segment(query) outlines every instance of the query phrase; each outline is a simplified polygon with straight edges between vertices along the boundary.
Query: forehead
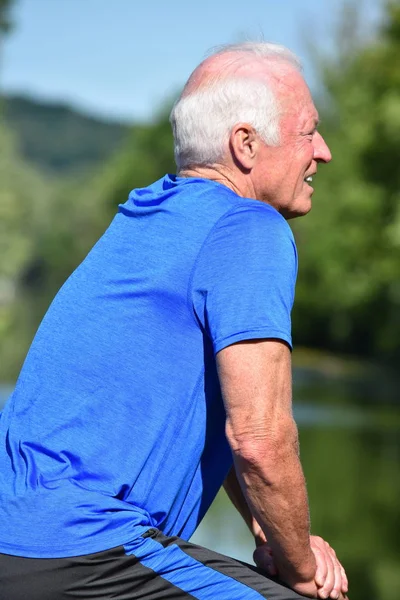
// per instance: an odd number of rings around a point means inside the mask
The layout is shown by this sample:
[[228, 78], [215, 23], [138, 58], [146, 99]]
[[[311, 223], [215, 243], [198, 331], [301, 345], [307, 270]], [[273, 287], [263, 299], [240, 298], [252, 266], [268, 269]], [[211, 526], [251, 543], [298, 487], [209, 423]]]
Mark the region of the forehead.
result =
[[276, 93], [282, 112], [282, 121], [291, 122], [294, 126], [303, 127], [309, 124], [314, 124], [315, 127], [318, 123], [318, 113], [315, 106], [309, 89], [303, 77], [299, 72], [293, 70], [288, 72], [281, 77], [276, 79], [275, 86]]

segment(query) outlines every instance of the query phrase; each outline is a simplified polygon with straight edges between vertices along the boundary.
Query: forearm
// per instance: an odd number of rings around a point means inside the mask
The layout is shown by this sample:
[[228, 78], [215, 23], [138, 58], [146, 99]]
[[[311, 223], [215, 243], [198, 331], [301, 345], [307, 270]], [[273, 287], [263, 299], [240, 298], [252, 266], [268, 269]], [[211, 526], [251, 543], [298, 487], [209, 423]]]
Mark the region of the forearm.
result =
[[250, 511], [261, 527], [272, 550], [280, 576], [290, 585], [313, 580], [315, 573], [315, 563], [309, 542], [309, 515], [305, 482], [299, 458], [297, 429], [292, 414], [290, 350], [283, 344], [272, 340], [228, 346], [217, 355], [221, 387], [227, 410], [226, 435], [233, 453], [236, 472]]
[[260, 526], [252, 514], [237, 477], [235, 466], [233, 465], [224, 482], [224, 488], [230, 500], [242, 517], [255, 539], [256, 546], [266, 542], [266, 537]]
[[233, 465], [224, 482], [224, 488], [228, 496], [232, 503], [241, 515], [251, 532], [252, 531], [253, 517], [249, 508], [246, 500], [244, 496], [240, 485], [237, 479], [235, 468]]
[[[291, 363], [290, 350], [284, 343], [274, 340], [258, 340], [230, 345], [217, 354], [218, 371], [227, 414], [226, 433], [234, 457], [235, 469], [250, 512], [262, 528], [268, 543], [255, 551], [257, 564], [278, 573], [280, 579], [301, 595], [311, 597], [326, 597], [330, 594], [347, 593], [346, 579], [332, 549], [322, 540], [310, 538], [310, 525], [305, 481], [299, 457], [297, 428], [292, 415], [291, 376]], [[318, 573], [314, 556], [318, 559]]]
[[249, 509], [261, 527], [274, 554], [274, 558], [281, 574], [285, 576], [285, 581], [306, 581], [314, 577], [315, 571], [315, 561], [310, 547], [308, 502], [304, 477], [297, 450], [297, 430], [294, 423], [285, 426], [279, 435], [255, 441], [246, 440], [233, 451], [236, 469]]

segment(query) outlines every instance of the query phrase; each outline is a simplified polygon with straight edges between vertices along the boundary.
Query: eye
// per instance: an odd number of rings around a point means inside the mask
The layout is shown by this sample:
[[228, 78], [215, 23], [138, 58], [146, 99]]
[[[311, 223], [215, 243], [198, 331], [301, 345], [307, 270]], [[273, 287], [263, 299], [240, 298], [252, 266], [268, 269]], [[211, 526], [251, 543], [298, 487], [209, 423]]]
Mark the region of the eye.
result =
[[309, 141], [312, 141], [314, 133], [315, 132], [309, 132], [311, 133], [306, 133], [302, 134], [304, 138], [305, 138]]
[[315, 127], [314, 129], [303, 134], [309, 141], [312, 141], [314, 136], [317, 131], [317, 130]]

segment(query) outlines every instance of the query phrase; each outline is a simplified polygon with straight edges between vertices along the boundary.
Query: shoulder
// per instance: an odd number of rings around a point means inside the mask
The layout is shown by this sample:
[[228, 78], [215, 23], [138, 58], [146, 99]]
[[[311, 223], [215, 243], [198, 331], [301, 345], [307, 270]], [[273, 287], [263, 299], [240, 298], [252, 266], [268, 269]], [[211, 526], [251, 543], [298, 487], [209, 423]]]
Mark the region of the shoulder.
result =
[[253, 230], [258, 230], [262, 231], [269, 230], [273, 231], [294, 240], [292, 231], [289, 225], [283, 216], [273, 207], [261, 201], [248, 199], [239, 199], [231, 209], [226, 212], [219, 221], [222, 228], [228, 222], [236, 222], [245, 224]]
[[224, 249], [235, 254], [242, 251], [257, 260], [273, 255], [277, 257], [284, 255], [293, 257], [297, 263], [297, 250], [293, 234], [289, 225], [282, 215], [272, 207], [264, 203], [255, 200], [239, 199], [235, 204], [225, 211], [215, 223], [209, 234], [206, 245], [209, 248], [222, 251]]

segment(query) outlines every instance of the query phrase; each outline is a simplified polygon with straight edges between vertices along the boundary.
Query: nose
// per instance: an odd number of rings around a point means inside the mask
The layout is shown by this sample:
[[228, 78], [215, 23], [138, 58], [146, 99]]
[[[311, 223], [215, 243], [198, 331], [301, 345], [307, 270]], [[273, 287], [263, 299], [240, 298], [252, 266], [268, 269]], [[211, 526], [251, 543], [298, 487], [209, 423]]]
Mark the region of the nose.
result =
[[323, 162], [327, 163], [331, 161], [332, 157], [331, 153], [328, 146], [325, 141], [321, 134], [317, 130], [314, 135], [313, 141], [314, 145], [314, 160]]

